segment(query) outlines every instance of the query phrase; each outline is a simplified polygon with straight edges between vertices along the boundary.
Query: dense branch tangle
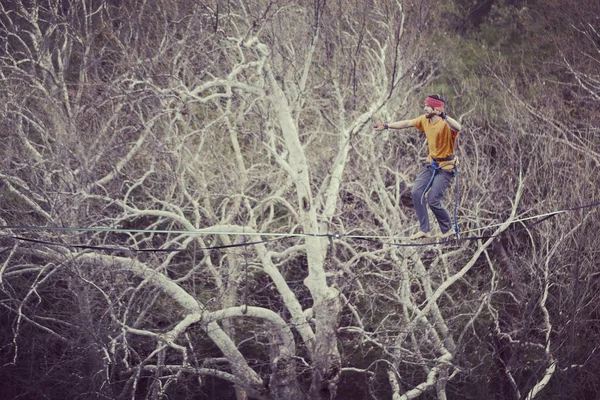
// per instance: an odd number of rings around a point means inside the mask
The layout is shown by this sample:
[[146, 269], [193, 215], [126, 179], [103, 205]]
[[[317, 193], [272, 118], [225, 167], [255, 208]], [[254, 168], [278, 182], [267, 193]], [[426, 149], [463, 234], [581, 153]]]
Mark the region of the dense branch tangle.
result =
[[[16, 151], [6, 162], [14, 173], [4, 177], [8, 191], [47, 225], [100, 225], [192, 229], [226, 226], [240, 230], [326, 232], [334, 222], [352, 135], [358, 134], [389, 97], [387, 90], [375, 94], [370, 109], [348, 108], [370, 86], [388, 82], [386, 52], [398, 44], [392, 25], [376, 38], [363, 19], [351, 30], [367, 32], [358, 43], [342, 29], [343, 20], [351, 26], [357, 22], [348, 13], [323, 36], [323, 15], [340, 11], [318, 2], [311, 6], [265, 4], [263, 9], [245, 7], [242, 2], [224, 10], [216, 4], [197, 6], [173, 3], [166, 7], [154, 7], [147, 2], [118, 6], [106, 0], [78, 3], [45, 2], [29, 4], [19, 2], [3, 13], [8, 46], [3, 58], [3, 80], [16, 89], [23, 81], [36, 90], [8, 107], [12, 128], [17, 134]], [[253, 249], [138, 258], [31, 248], [29, 253], [66, 266], [54, 270], [68, 276], [88, 298], [104, 303], [110, 309], [106, 337], [94, 339], [103, 345], [104, 367], [110, 377], [113, 365], [126, 365], [119, 373], [131, 376], [122, 393], [139, 388], [148, 370], [157, 377], [147, 394], [158, 398], [168, 389], [160, 376], [171, 373], [162, 366], [180, 363], [182, 372], [194, 370], [234, 382], [240, 396], [286, 398], [302, 396], [294, 366], [299, 355], [311, 369], [310, 398], [334, 395], [341, 370], [341, 359], [337, 345], [337, 328], [341, 307], [338, 290], [327, 277], [328, 239], [310, 235], [279, 248], [256, 244]], [[240, 320], [260, 318], [275, 331], [269, 347], [269, 387], [234, 342], [253, 338]], [[88, 244], [124, 244], [137, 248], [157, 246], [207, 247], [204, 238], [175, 235], [164, 238], [136, 233], [118, 238], [98, 233], [69, 236]], [[196, 365], [182, 337], [199, 324], [227, 362], [222, 372]], [[364, 52], [376, 53], [377, 73], [361, 88], [356, 84]], [[251, 280], [266, 281], [278, 293], [239, 298]], [[19, 176], [19, 153], [34, 161], [38, 169], [29, 169], [39, 177], [34, 186]], [[350, 48], [357, 63], [352, 76], [338, 73]], [[288, 36], [272, 35], [273, 29], [283, 25], [295, 26]], [[332, 60], [325, 70], [315, 70], [315, 56]], [[316, 99], [321, 93], [333, 100], [333, 107], [323, 108]], [[329, 140], [323, 121], [334, 121], [334, 141]], [[208, 240], [230, 245], [233, 239], [223, 234]], [[151, 307], [179, 312], [161, 316], [151, 312]], [[4, 268], [6, 278], [16, 277], [17, 268]], [[309, 291], [288, 281], [295, 274]], [[26, 26], [31, 35], [19, 36], [19, 26]], [[154, 349], [143, 355], [143, 343], [153, 344]], [[300, 336], [300, 350], [290, 328]], [[309, 153], [321, 146], [324, 151], [315, 156]], [[299, 16], [305, 24], [288, 24]], [[337, 154], [329, 165], [329, 151]], [[271, 308], [288, 317], [282, 320]], [[18, 307], [21, 316], [28, 307]]]
[[[436, 66], [421, 62], [428, 47], [420, 44], [416, 11], [399, 1], [353, 2], [232, 2], [134, 1], [45, 1], [1, 6], [4, 46], [0, 71], [3, 85], [3, 128], [11, 134], [2, 150], [3, 219], [10, 225], [55, 226], [97, 226], [180, 231], [169, 234], [142, 232], [71, 232], [59, 238], [39, 230], [36, 239], [135, 249], [187, 249], [178, 253], [149, 253], [81, 251], [28, 243], [6, 243], [2, 261], [3, 305], [16, 317], [9, 342], [13, 342], [11, 363], [27, 356], [25, 328], [50, 337], [65, 348], [86, 349], [79, 361], [90, 377], [89, 391], [109, 398], [164, 398], [185, 390], [234, 387], [238, 399], [332, 398], [358, 389], [377, 398], [411, 399], [428, 391], [445, 400], [454, 380], [486, 369], [475, 348], [490, 348], [489, 330], [508, 346], [523, 342], [544, 374], [523, 385], [508, 359], [505, 370], [517, 393], [537, 394], [556, 364], [548, 362], [553, 326], [547, 304], [552, 300], [548, 258], [539, 257], [546, 274], [529, 273], [540, 291], [534, 312], [543, 326], [528, 338], [526, 327], [510, 330], [505, 324], [510, 307], [519, 307], [517, 294], [507, 294], [492, 239], [453, 248], [414, 249], [369, 243], [345, 235], [401, 236], [413, 226], [405, 197], [424, 145], [418, 134], [372, 136], [369, 125], [372, 117], [387, 120], [409, 118], [419, 111], [421, 91], [434, 77]], [[494, 200], [464, 191], [460, 194], [473, 203], [464, 224], [501, 220], [495, 232], [503, 234], [520, 209], [525, 181], [518, 176], [526, 167], [515, 164], [508, 181], [513, 184]], [[473, 182], [498, 181], [476, 144], [466, 140], [465, 159]], [[264, 243], [257, 232], [307, 234]], [[202, 230], [237, 234], [188, 235], [181, 232]], [[355, 384], [355, 373], [361, 373], [372, 386]], [[208, 249], [220, 245], [241, 245], [219, 250]], [[552, 249], [540, 254], [552, 257], [558, 250]]]

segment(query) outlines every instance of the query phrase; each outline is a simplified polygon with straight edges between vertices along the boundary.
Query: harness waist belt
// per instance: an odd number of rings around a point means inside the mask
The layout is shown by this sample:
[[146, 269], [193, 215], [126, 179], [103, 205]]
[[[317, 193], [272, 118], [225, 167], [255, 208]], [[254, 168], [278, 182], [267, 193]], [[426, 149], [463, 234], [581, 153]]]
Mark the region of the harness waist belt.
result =
[[433, 160], [437, 162], [451, 161], [452, 160], [456, 157], [455, 154], [452, 154], [448, 156], [443, 158], [436, 158], [432, 157]]

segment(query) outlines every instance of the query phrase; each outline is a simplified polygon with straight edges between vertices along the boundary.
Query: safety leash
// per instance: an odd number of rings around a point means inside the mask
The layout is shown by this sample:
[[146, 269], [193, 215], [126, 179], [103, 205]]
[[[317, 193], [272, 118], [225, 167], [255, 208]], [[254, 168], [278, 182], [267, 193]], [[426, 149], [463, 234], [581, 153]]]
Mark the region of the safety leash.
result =
[[459, 228], [458, 223], [457, 214], [459, 199], [459, 171], [458, 166], [455, 162], [454, 164], [454, 168], [456, 173], [455, 180], [455, 196], [454, 217], [454, 227], [455, 233], [457, 240], [459, 237]]

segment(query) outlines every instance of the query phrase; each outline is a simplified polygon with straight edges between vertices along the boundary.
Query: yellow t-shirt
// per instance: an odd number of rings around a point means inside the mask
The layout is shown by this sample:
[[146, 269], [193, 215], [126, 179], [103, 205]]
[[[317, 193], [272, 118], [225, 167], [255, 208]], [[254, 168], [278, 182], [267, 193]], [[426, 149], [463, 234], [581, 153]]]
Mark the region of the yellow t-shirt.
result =
[[[444, 120], [440, 119], [435, 123], [431, 124], [424, 114], [412, 121], [413, 126], [420, 131], [425, 133], [429, 151], [427, 161], [430, 162], [432, 158], [445, 158], [453, 154], [458, 134], [458, 132], [452, 130], [448, 124]], [[448, 164], [453, 164], [456, 162], [456, 158], [452, 161], [438, 162], [441, 167]]]

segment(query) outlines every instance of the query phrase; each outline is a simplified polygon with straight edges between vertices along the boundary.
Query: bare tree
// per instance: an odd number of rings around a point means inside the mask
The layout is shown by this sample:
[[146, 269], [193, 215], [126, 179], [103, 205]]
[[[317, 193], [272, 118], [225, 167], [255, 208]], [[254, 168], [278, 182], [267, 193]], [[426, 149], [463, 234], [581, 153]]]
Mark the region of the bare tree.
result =
[[[311, 5], [266, 3], [250, 8], [241, 3], [224, 10], [221, 5], [184, 6], [174, 2], [158, 9], [145, 2], [117, 7], [108, 2], [62, 4], [57, 2], [19, 4], [3, 12], [7, 42], [2, 78], [14, 88], [31, 86], [30, 96], [8, 103], [9, 127], [17, 132], [16, 150], [35, 162], [34, 179], [22, 179], [22, 171], [8, 160], [5, 188], [38, 216], [28, 224], [74, 226], [101, 225], [191, 231], [164, 236], [150, 232], [132, 232], [124, 237], [126, 245], [141, 251], [155, 243], [161, 248], [206, 249], [190, 258], [176, 255], [140, 257], [105, 255], [98, 251], [70, 252], [38, 242], [51, 239], [43, 233], [27, 252], [48, 261], [43, 266], [22, 269], [5, 261], [4, 278], [34, 274], [28, 297], [12, 296], [19, 321], [27, 316], [27, 299], [54, 275], [75, 274], [76, 281], [108, 306], [113, 333], [98, 339], [99, 355], [105, 362], [105, 376], [111, 377], [113, 365], [125, 365], [119, 373], [131, 376], [122, 393], [136, 393], [146, 374], [155, 376], [147, 391], [149, 397], [160, 397], [182, 374], [211, 375], [231, 382], [239, 389], [237, 397], [303, 398], [296, 364], [310, 366], [310, 398], [334, 396], [342, 369], [336, 334], [342, 305], [339, 290], [328, 278], [327, 257], [329, 233], [353, 135], [365, 129], [375, 111], [385, 105], [406, 72], [399, 65], [404, 15], [400, 4], [390, 3], [393, 13], [382, 20], [383, 33], [374, 34], [365, 14], [358, 17], [320, 1]], [[274, 333], [268, 336], [268, 384], [235, 343], [250, 340], [257, 332], [242, 332], [237, 319], [259, 320]], [[254, 306], [240, 296], [252, 274], [252, 279], [264, 274], [279, 294], [286, 320], [267, 306]], [[193, 325], [199, 325], [220, 353], [214, 360], [190, 361], [194, 338], [179, 344]], [[184, 313], [180, 320], [173, 314], [147, 319], [156, 300], [140, 307], [137, 298], [156, 298], [157, 289]], [[97, 247], [119, 242], [103, 232], [72, 232], [65, 238]], [[310, 160], [306, 151], [326, 129], [322, 123], [333, 123], [336, 140], [323, 140], [322, 159]], [[308, 291], [303, 299], [288, 283], [280, 266], [290, 264], [299, 272]], [[283, 248], [266, 246], [260, 232], [300, 236]], [[323, 15], [341, 13], [327, 40], [322, 40]], [[369, 88], [365, 84], [386, 86], [372, 95], [369, 109], [357, 105]], [[369, 81], [358, 86], [360, 65], [374, 69]], [[326, 70], [314, 72], [316, 55], [332, 59]], [[198, 284], [200, 292], [215, 287], [205, 303], [190, 292]], [[99, 266], [124, 276], [112, 279], [89, 270]], [[246, 245], [246, 250], [212, 251], [210, 243], [225, 246]], [[155, 343], [155, 350], [142, 357], [136, 343]], [[324, 107], [317, 102], [319, 92], [331, 97], [335, 105]], [[353, 55], [353, 73], [344, 73], [344, 57]], [[14, 332], [14, 361], [18, 359], [19, 322]], [[115, 290], [115, 280], [134, 284], [133, 289]], [[282, 28], [295, 19], [305, 21], [292, 30]], [[327, 167], [322, 173], [310, 173], [318, 165]], [[21, 27], [33, 34], [19, 36]], [[359, 37], [345, 29], [363, 31]], [[250, 248], [244, 243], [250, 238], [255, 242]], [[330, 164], [331, 149], [336, 155]]]
[[[35, 356], [28, 337], [49, 337], [57, 347], [78, 354], [81, 391], [98, 397], [158, 399], [199, 389], [207, 396], [212, 384], [241, 399], [341, 398], [358, 373], [367, 385], [361, 390], [375, 398], [414, 399], [429, 391], [442, 400], [470, 385], [452, 384], [460, 379], [483, 380], [491, 360], [501, 366], [512, 397], [535, 398], [560, 365], [556, 351], [555, 287], [565, 288], [564, 281], [553, 281], [552, 264], [578, 231], [572, 225], [555, 241], [550, 230], [542, 234], [507, 232], [528, 208], [539, 213], [524, 196], [545, 186], [529, 181], [529, 174], [559, 142], [584, 152], [594, 147], [572, 137], [553, 137], [536, 157], [524, 161], [519, 155], [533, 144], [516, 139], [502, 150], [514, 160], [500, 167], [490, 153], [500, 142], [476, 120], [487, 112], [480, 103], [473, 114], [458, 115], [469, 127], [461, 136], [464, 187], [459, 187], [462, 207], [458, 216], [465, 228], [482, 237], [448, 246], [410, 247], [401, 239], [414, 223], [407, 197], [411, 179], [425, 148], [417, 133], [373, 135], [370, 125], [373, 119], [394, 120], [418, 114], [421, 92], [439, 72], [420, 40], [427, 36], [418, 6], [398, 1], [349, 2], [231, 2], [131, 1], [39, 1], [2, 6], [1, 74], [5, 141], [2, 152], [2, 225], [48, 227], [25, 233], [13, 229], [3, 240], [1, 275], [4, 308], [12, 316], [7, 359], [12, 369]], [[509, 84], [504, 111], [509, 117], [503, 129], [521, 129], [535, 136], [535, 113], [524, 104], [528, 124], [517, 125], [525, 116], [512, 102]], [[517, 267], [511, 253], [516, 247], [527, 262]], [[524, 368], [515, 348], [535, 366]], [[480, 135], [487, 135], [491, 146], [481, 145]], [[495, 197], [483, 194], [493, 186]]]

